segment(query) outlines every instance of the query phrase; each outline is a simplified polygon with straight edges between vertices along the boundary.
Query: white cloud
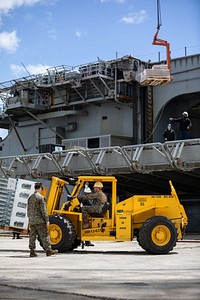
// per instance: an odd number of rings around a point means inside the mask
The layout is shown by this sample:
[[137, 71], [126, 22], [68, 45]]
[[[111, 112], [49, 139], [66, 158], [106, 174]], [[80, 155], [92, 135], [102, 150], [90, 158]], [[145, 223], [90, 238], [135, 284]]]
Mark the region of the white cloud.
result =
[[4, 14], [8, 14], [10, 11], [16, 8], [23, 6], [32, 6], [36, 4], [40, 4], [53, 5], [60, 0], [0, 0], [0, 17]]
[[52, 29], [48, 30], [48, 35], [50, 39], [56, 40], [57, 39], [56, 30], [55, 29]]
[[0, 14], [5, 14], [9, 12], [11, 10], [17, 8], [15, 7], [19, 7], [25, 5], [31, 6], [35, 4], [45, 2], [42, 0], [1, 0], [0, 3]]
[[[20, 77], [21, 76], [28, 76], [27, 70], [31, 75], [34, 74], [34, 75], [39, 74], [46, 73], [48, 68], [51, 68], [51, 66], [39, 64], [35, 65], [32, 65], [30, 64], [24, 67], [25, 66], [21, 65], [12, 64], [11, 63], [10, 68], [14, 76]], [[26, 67], [27, 71], [25, 69]]]
[[140, 24], [144, 22], [147, 18], [147, 14], [145, 10], [142, 10], [138, 12], [131, 13], [127, 16], [124, 17], [120, 20], [124, 23], [129, 24]]
[[[59, 0], [0, 0], [0, 28], [3, 24], [2, 17], [10, 13], [10, 11], [22, 6], [32, 6], [36, 4], [43, 4], [52, 5]], [[19, 42], [20, 40], [17, 36], [16, 31], [9, 32], [5, 32], [5, 31], [0, 33], [0, 49], [2, 49], [10, 53], [12, 53], [16, 52], [16, 51], [19, 46]], [[48, 34], [50, 38], [55, 40], [56, 38], [56, 33], [54, 29], [48, 31]], [[51, 20], [51, 15], [47, 13], [48, 17], [48, 20]], [[33, 16], [29, 15], [27, 16], [30, 18]]]
[[80, 38], [80, 37], [84, 37], [87, 36], [87, 32], [85, 31], [80, 31], [78, 28], [75, 33], [76, 36]]
[[4, 51], [5, 50], [10, 53], [14, 53], [17, 49], [18, 48], [20, 39], [17, 36], [16, 31], [11, 31], [13, 32], [1, 32], [0, 35], [0, 49], [1, 47]]

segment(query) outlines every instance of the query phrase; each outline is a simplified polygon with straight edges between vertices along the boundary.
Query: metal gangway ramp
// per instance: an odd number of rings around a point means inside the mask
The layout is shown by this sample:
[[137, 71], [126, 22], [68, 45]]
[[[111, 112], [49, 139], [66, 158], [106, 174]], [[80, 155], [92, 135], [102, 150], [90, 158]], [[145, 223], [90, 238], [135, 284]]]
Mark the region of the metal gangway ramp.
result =
[[161, 171], [184, 171], [188, 172], [196, 170], [200, 168], [200, 139], [192, 139], [188, 140], [180, 140], [162, 143], [155, 143], [131, 145], [121, 147], [117, 146], [101, 148], [95, 148], [91, 149], [85, 148], [72, 148], [58, 152], [23, 155], [4, 157], [0, 157], [0, 176], [24, 178], [28, 176], [35, 178], [51, 178], [51, 176], [58, 176], [63, 177], [85, 175], [111, 175], [137, 173], [147, 174]]

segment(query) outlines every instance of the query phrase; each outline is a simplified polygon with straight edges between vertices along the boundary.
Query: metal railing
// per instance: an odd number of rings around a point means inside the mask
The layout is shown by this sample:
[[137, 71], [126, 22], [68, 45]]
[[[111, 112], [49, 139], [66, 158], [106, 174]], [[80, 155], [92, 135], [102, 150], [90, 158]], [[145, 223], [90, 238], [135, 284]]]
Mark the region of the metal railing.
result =
[[49, 178], [54, 175], [57, 176], [76, 176], [85, 174], [86, 175], [111, 175], [137, 173], [141, 173], [145, 174], [157, 171], [170, 171], [174, 170], [189, 171], [200, 168], [200, 139], [190, 139], [192, 140], [176, 141], [163, 143], [157, 143], [134, 145], [130, 145], [121, 147], [117, 146], [91, 149], [86, 148], [78, 149], [69, 149], [58, 152], [34, 154], [5, 157], [0, 157], [0, 176], [11, 177], [19, 177], [30, 176], [34, 178]]

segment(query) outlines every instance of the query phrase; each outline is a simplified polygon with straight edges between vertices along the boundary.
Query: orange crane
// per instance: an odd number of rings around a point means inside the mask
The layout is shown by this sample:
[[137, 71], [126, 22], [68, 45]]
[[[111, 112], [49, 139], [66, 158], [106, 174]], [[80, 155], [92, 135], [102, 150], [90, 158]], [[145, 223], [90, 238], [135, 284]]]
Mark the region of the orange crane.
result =
[[145, 69], [139, 74], [140, 78], [140, 84], [144, 86], [149, 86], [164, 85], [168, 83], [172, 80], [172, 78], [170, 74], [171, 65], [170, 60], [170, 44], [165, 40], [158, 38], [158, 34], [161, 26], [161, 17], [160, 0], [157, 0], [157, 13], [158, 21], [156, 34], [154, 36], [152, 45], [166, 46], [167, 59], [166, 60], [167, 64], [157, 64], [153, 65], [151, 69]]
[[158, 38], [158, 34], [161, 26], [162, 26], [161, 17], [161, 11], [160, 4], [160, 0], [157, 0], [157, 15], [158, 21], [156, 34], [154, 35], [153, 42], [152, 44], [155, 45], [161, 46], [165, 46], [166, 48], [167, 65], [167, 66], [169, 70], [171, 69], [170, 56], [170, 44], [165, 40], [161, 40], [163, 39]]

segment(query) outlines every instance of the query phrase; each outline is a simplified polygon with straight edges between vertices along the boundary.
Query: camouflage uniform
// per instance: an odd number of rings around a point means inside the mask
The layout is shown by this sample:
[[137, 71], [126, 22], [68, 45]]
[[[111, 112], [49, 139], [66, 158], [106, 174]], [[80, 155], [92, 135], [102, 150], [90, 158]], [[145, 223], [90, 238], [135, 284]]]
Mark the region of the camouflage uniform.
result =
[[81, 202], [88, 200], [92, 202], [93, 203], [89, 206], [83, 206], [81, 210], [82, 210], [82, 213], [83, 223], [88, 223], [88, 214], [93, 213], [101, 213], [102, 209], [104, 205], [107, 201], [107, 197], [106, 196], [102, 191], [103, 190], [100, 190], [97, 192], [81, 196], [78, 197], [78, 200]]
[[38, 235], [38, 239], [46, 252], [51, 251], [52, 251], [50, 243], [50, 241], [48, 233], [47, 222], [49, 222], [49, 219], [46, 207], [46, 203], [45, 198], [38, 192], [36, 192], [30, 196], [28, 200], [27, 214], [28, 214], [30, 230], [29, 237], [29, 246], [30, 250], [34, 250], [36, 247], [35, 240], [36, 242], [36, 238]]

